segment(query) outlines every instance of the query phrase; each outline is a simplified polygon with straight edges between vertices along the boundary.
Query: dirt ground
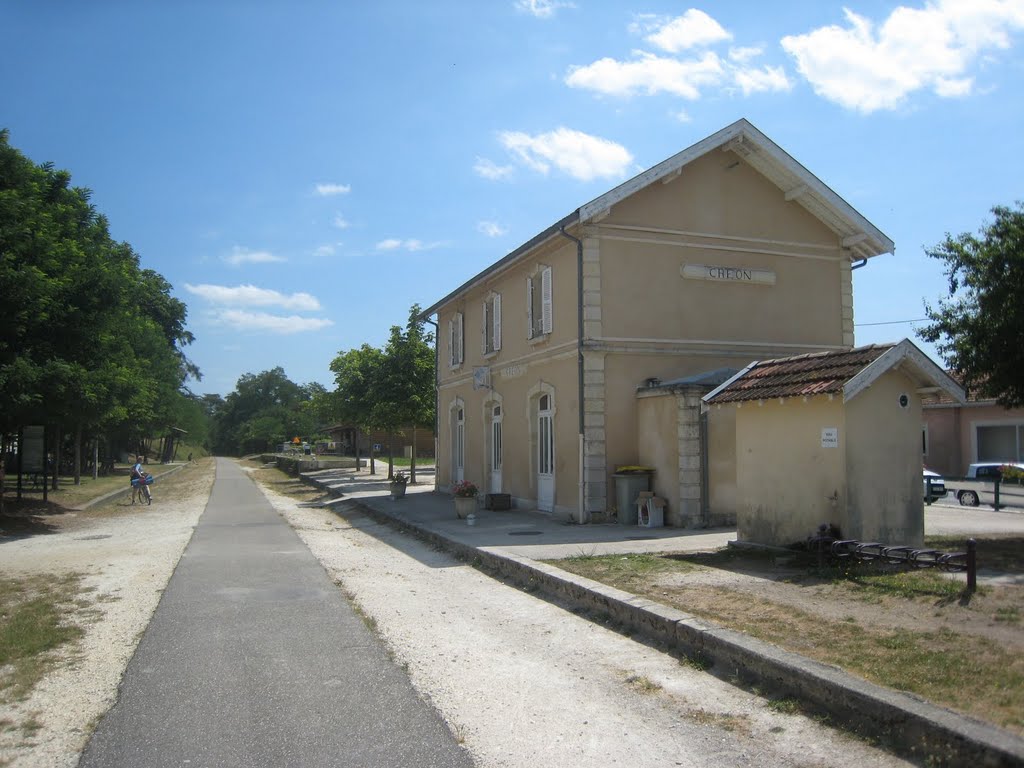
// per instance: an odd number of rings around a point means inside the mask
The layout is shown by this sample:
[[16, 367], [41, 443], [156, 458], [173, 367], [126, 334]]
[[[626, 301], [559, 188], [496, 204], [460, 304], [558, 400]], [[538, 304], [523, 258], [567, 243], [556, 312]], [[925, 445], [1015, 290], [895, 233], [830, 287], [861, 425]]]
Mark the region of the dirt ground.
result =
[[[854, 583], [818, 578], [805, 567], [783, 564], [764, 557], [736, 558], [726, 567], [703, 567], [685, 573], [663, 574], [656, 583], [671, 590], [685, 589], [690, 606], [709, 608], [714, 605], [715, 593], [706, 591], [707, 587], [740, 591], [754, 604], [764, 601], [782, 604], [831, 621], [845, 621], [854, 614], [859, 623], [881, 629], [896, 630], [911, 627], [920, 632], [938, 632], [942, 630], [977, 635], [1024, 653], [1024, 538], [1007, 537], [1021, 545], [1020, 573], [1003, 573], [980, 578], [982, 589], [975, 595], [964, 594], [953, 597], [923, 593], [909, 598], [882, 594]], [[956, 583], [965, 583], [966, 577], [961, 572], [943, 575]], [[695, 556], [690, 562], [700, 563], [701, 559]]]

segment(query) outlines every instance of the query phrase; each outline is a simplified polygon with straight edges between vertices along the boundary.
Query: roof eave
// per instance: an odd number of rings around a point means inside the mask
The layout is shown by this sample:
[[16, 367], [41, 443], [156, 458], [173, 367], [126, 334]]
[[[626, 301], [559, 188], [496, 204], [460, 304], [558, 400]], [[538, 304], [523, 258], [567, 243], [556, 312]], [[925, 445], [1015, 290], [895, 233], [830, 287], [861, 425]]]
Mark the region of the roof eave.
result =
[[883, 354], [845, 383], [843, 390], [844, 402], [848, 402], [866, 389], [885, 372], [904, 362], [908, 362], [917, 370], [918, 374], [932, 385], [940, 389], [961, 405], [966, 402], [966, 395], [962, 387], [908, 339], [904, 339]]
[[521, 257], [560, 234], [561, 230], [574, 224], [580, 220], [580, 209], [577, 209], [514, 250], [498, 261], [490, 265], [428, 308], [420, 312], [419, 319], [424, 320], [437, 313], [440, 309], [485, 280], [493, 278], [497, 273], [510, 266]]

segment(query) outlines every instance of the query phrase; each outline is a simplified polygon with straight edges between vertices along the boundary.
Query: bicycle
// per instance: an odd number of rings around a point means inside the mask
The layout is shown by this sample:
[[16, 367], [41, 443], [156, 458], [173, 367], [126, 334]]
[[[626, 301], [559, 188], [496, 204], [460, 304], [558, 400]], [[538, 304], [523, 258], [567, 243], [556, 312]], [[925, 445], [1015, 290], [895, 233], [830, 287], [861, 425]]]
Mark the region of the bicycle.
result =
[[152, 475], [147, 475], [144, 482], [134, 477], [131, 482], [131, 504], [136, 504], [136, 497], [141, 502], [144, 497], [147, 505], [151, 505], [152, 501], [152, 494], [149, 485], [152, 481]]

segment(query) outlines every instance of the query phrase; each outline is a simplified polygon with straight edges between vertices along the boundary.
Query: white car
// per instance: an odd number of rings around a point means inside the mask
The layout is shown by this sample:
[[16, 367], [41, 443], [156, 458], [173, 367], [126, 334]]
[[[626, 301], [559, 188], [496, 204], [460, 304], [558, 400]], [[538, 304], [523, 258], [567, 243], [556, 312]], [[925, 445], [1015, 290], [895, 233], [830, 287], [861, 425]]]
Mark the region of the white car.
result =
[[1024, 464], [1015, 462], [980, 462], [970, 464], [965, 479], [971, 487], [959, 488], [955, 491], [959, 503], [964, 506], [979, 506], [981, 501], [980, 492], [985, 491], [990, 491], [991, 487], [985, 483], [993, 483], [1002, 477], [1001, 468], [1008, 466], [1024, 470]]
[[[925, 501], [936, 500], [934, 499], [945, 497], [947, 493], [943, 477], [937, 473], [925, 468], [923, 471], [923, 490]], [[929, 479], [931, 488], [931, 499], [929, 499]]]

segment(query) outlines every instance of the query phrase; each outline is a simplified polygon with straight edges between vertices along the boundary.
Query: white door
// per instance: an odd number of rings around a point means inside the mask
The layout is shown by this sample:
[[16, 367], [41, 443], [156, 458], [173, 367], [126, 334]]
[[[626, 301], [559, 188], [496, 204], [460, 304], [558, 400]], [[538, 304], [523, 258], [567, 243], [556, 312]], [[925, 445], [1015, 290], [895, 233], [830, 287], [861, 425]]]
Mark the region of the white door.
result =
[[553, 416], [551, 398], [546, 394], [540, 397], [538, 411], [538, 446], [537, 465], [538, 469], [537, 482], [538, 495], [537, 504], [539, 510], [549, 512], [553, 511], [555, 482], [554, 477], [554, 463]]
[[464, 478], [464, 465], [465, 429], [464, 408], [458, 407], [455, 413], [453, 429], [452, 456], [452, 483], [462, 482]]
[[501, 405], [494, 405], [491, 414], [489, 449], [490, 479], [490, 493], [502, 493], [502, 414]]

